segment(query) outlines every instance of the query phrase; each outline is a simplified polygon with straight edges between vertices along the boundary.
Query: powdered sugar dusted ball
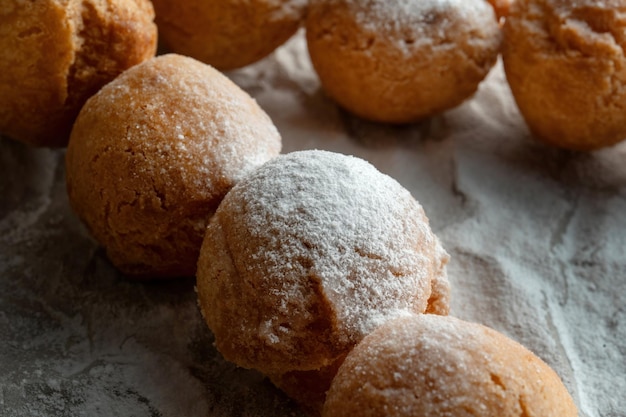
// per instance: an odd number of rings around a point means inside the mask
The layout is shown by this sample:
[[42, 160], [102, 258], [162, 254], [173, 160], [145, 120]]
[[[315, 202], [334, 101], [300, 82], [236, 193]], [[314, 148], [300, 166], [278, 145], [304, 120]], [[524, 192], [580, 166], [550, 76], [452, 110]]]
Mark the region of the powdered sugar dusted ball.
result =
[[490, 328], [448, 316], [412, 315], [388, 322], [369, 335], [347, 356], [331, 385], [322, 413], [323, 417], [364, 416], [413, 417], [444, 416], [517, 417], [521, 416], [574, 417], [578, 415], [574, 402], [557, 374], [543, 361], [523, 346]]
[[297, 370], [317, 370], [331, 365], [367, 334], [390, 318], [412, 312], [430, 311], [447, 314], [449, 289], [445, 269], [448, 256], [431, 230], [423, 210], [410, 193], [394, 180], [361, 159], [323, 151], [303, 151], [281, 156], [267, 163], [240, 182], [227, 194], [208, 227], [198, 264], [197, 287], [201, 309], [208, 324], [215, 336], [217, 348], [226, 358], [244, 367], [257, 369], [269, 375], [278, 375]]
[[252, 98], [216, 70], [193, 59], [176, 55], [165, 55], [150, 60], [127, 71], [105, 87], [88, 101], [80, 113], [72, 132], [66, 156], [67, 186], [71, 204], [98, 242], [102, 244], [114, 265], [128, 275], [146, 277], [191, 276], [195, 274], [197, 258], [208, 220], [228, 190], [247, 173], [281, 152], [281, 138], [273, 123]]
[[366, 1], [344, 0], [311, 0], [306, 23], [308, 47], [313, 65], [327, 94], [348, 110], [363, 118], [384, 122], [401, 123], [414, 121], [456, 106], [472, 95], [496, 61], [501, 40], [501, 33], [492, 7], [484, 0], [370, 0]]
[[253, 63], [268, 55], [292, 36], [300, 26], [306, 10], [307, 0], [182, 0], [178, 1], [166, 0], [152, 0], [156, 11], [160, 39], [174, 52], [194, 57], [221, 70], [233, 69]]

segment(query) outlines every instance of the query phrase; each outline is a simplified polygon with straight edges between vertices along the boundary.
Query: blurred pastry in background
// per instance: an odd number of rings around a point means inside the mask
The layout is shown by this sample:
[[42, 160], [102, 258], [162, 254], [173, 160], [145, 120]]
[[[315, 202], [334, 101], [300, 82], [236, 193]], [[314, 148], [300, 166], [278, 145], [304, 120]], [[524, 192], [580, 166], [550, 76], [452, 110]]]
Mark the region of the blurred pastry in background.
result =
[[505, 38], [502, 55], [507, 79], [519, 109], [531, 131], [537, 139], [555, 146], [580, 151], [588, 151], [616, 144], [626, 138], [626, 60], [624, 53], [626, 47], [626, 0], [583, 0], [575, 1], [553, 0], [515, 0], [503, 27]]
[[170, 51], [192, 57], [211, 65], [220, 70], [230, 70], [251, 64], [267, 56], [291, 37], [300, 26], [306, 11], [308, 0], [254, 0], [250, 1], [232, 0], [153, 0], [160, 39]]
[[156, 50], [157, 38], [153, 7], [148, 0], [43, 0], [33, 1], [3, 0], [0, 10], [0, 133], [13, 139], [37, 146], [60, 147], [67, 145], [73, 122], [86, 100], [123, 71], [153, 56]]
[[496, 61], [500, 49], [501, 31], [493, 9], [485, 0], [445, 0], [435, 1], [375, 0], [364, 2], [345, 0], [311, 0], [306, 21], [306, 36], [310, 57], [325, 92], [341, 106], [360, 117], [378, 122], [399, 123], [413, 122], [455, 107], [473, 95]]

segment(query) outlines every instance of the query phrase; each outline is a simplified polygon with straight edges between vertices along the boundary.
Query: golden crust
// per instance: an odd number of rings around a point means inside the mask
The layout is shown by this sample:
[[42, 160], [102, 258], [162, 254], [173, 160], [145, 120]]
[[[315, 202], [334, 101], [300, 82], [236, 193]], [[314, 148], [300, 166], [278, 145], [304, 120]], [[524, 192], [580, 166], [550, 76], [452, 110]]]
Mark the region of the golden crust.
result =
[[175, 55], [164, 55], [145, 62], [128, 70], [102, 89], [87, 102], [77, 119], [68, 147], [66, 159], [68, 193], [73, 208], [104, 248], [114, 265], [128, 275], [151, 278], [162, 277], [193, 276], [201, 243], [208, 220], [228, 190], [246, 173], [280, 152], [281, 138], [272, 122], [251, 97], [213, 68], [192, 59]]
[[44, 0], [33, 2], [6, 0], [0, 11], [0, 106], [0, 131], [10, 137], [37, 146], [66, 146], [73, 122], [85, 101], [100, 88], [126, 69], [154, 55], [156, 48], [156, 27], [153, 22], [154, 14], [151, 4], [146, 0]]
[[171, 51], [190, 56], [209, 64], [221, 70], [227, 70], [245, 66], [259, 60], [269, 54], [293, 35], [299, 28], [305, 12], [306, 0], [254, 0], [250, 1], [232, 0], [187, 0], [179, 2], [170, 0], [153, 0], [157, 16], [157, 23], [161, 40]]
[[379, 0], [364, 3], [345, 0], [315, 0], [310, 3], [306, 24], [307, 43], [312, 62], [326, 93], [343, 107], [361, 117], [376, 121], [395, 123], [411, 122], [454, 107], [472, 95], [496, 61], [499, 50], [501, 33], [492, 8], [483, 0], [427, 2], [390, 2]]
[[591, 150], [615, 144], [626, 137], [626, 58], [623, 52], [626, 47], [626, 21], [623, 17], [626, 12], [626, 0], [611, 0], [600, 2], [593, 0], [584, 0], [573, 2], [558, 0], [518, 0], [513, 5], [504, 26], [505, 41], [503, 51], [503, 60], [507, 78], [517, 104], [529, 127], [537, 138], [555, 146], [576, 150]]
[[518, 343], [487, 327], [446, 316], [424, 315], [413, 315], [391, 321], [380, 327], [364, 339], [345, 359], [331, 385], [323, 411], [323, 417], [363, 416], [413, 417], [430, 416], [467, 416], [500, 417], [536, 416], [547, 417], [577, 417], [576, 406], [559, 377], [546, 363]]

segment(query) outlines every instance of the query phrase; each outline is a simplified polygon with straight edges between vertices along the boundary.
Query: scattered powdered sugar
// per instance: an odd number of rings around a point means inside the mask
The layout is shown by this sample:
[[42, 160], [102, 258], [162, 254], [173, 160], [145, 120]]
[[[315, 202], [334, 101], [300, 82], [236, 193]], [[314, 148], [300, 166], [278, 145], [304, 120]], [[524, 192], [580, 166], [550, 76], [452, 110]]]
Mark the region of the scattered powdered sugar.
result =
[[240, 365], [275, 375], [293, 371], [305, 371], [327, 366], [381, 323], [406, 311], [425, 312], [432, 296], [437, 302], [437, 308], [447, 311], [448, 287], [445, 266], [448, 256], [430, 229], [422, 208], [400, 184], [361, 159], [332, 152], [309, 150], [280, 156], [266, 163], [237, 184], [225, 197], [209, 225], [198, 265], [198, 291], [202, 308], [211, 329], [215, 332], [216, 344], [225, 357]]

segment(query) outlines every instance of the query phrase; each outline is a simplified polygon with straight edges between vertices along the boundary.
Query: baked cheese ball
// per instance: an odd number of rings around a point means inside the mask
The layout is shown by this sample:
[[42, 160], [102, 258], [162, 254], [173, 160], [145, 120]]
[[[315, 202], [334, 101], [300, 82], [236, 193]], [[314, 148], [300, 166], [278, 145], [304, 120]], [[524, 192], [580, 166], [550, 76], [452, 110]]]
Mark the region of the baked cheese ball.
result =
[[421, 315], [409, 315], [386, 323], [364, 338], [345, 359], [331, 385], [322, 413], [322, 417], [341, 417], [348, 416], [381, 417], [479, 416], [484, 417], [578, 417], [577, 409], [570, 395], [558, 376], [545, 362], [521, 345], [494, 330], [478, 324], [466, 322], [449, 316]]
[[399, 123], [413, 122], [454, 107], [473, 95], [496, 61], [501, 43], [501, 32], [492, 7], [484, 0], [372, 0], [368, 1], [342, 0], [311, 0], [306, 21], [306, 37], [311, 60], [326, 93], [341, 106], [360, 117], [378, 122]]
[[36, 1], [2, 0], [0, 11], [0, 133], [17, 140], [36, 146], [60, 147], [67, 144], [73, 123], [84, 102], [103, 86], [125, 70], [153, 56], [156, 49], [157, 30], [153, 21], [155, 13], [149, 0], [40, 0]]
[[165, 278], [195, 275], [197, 258], [208, 221], [227, 191], [251, 170], [280, 153], [281, 137], [270, 119], [249, 95], [216, 70], [191, 58], [171, 54], [154, 58], [128, 70], [102, 89], [87, 102], [78, 117], [70, 138], [66, 158], [67, 188], [71, 205], [118, 269], [129, 276], [149, 278]]
[[537, 139], [555, 146], [578, 151], [589, 151], [613, 145], [626, 138], [626, 59], [623, 52], [626, 47], [626, 0], [580, 0], [576, 1], [554, 0], [517, 0], [512, 6], [504, 27], [505, 41], [503, 51], [503, 60], [508, 82], [520, 111], [533, 134]]
[[268, 55], [290, 38], [300, 26], [306, 10], [307, 0], [182, 0], [152, 0], [156, 11], [160, 39], [170, 51], [190, 56], [209, 64], [221, 70], [227, 70], [242, 67], [255, 62]]
[[216, 346], [226, 359], [243, 367], [256, 369], [272, 377], [294, 371], [315, 371], [330, 366], [372, 330], [389, 319], [409, 311], [448, 313], [449, 289], [445, 267], [449, 257], [431, 230], [423, 209], [405, 188], [361, 159], [325, 151], [300, 151], [281, 156], [268, 162], [234, 186], [224, 199], [209, 224], [198, 263], [197, 288], [201, 310], [215, 337]]

